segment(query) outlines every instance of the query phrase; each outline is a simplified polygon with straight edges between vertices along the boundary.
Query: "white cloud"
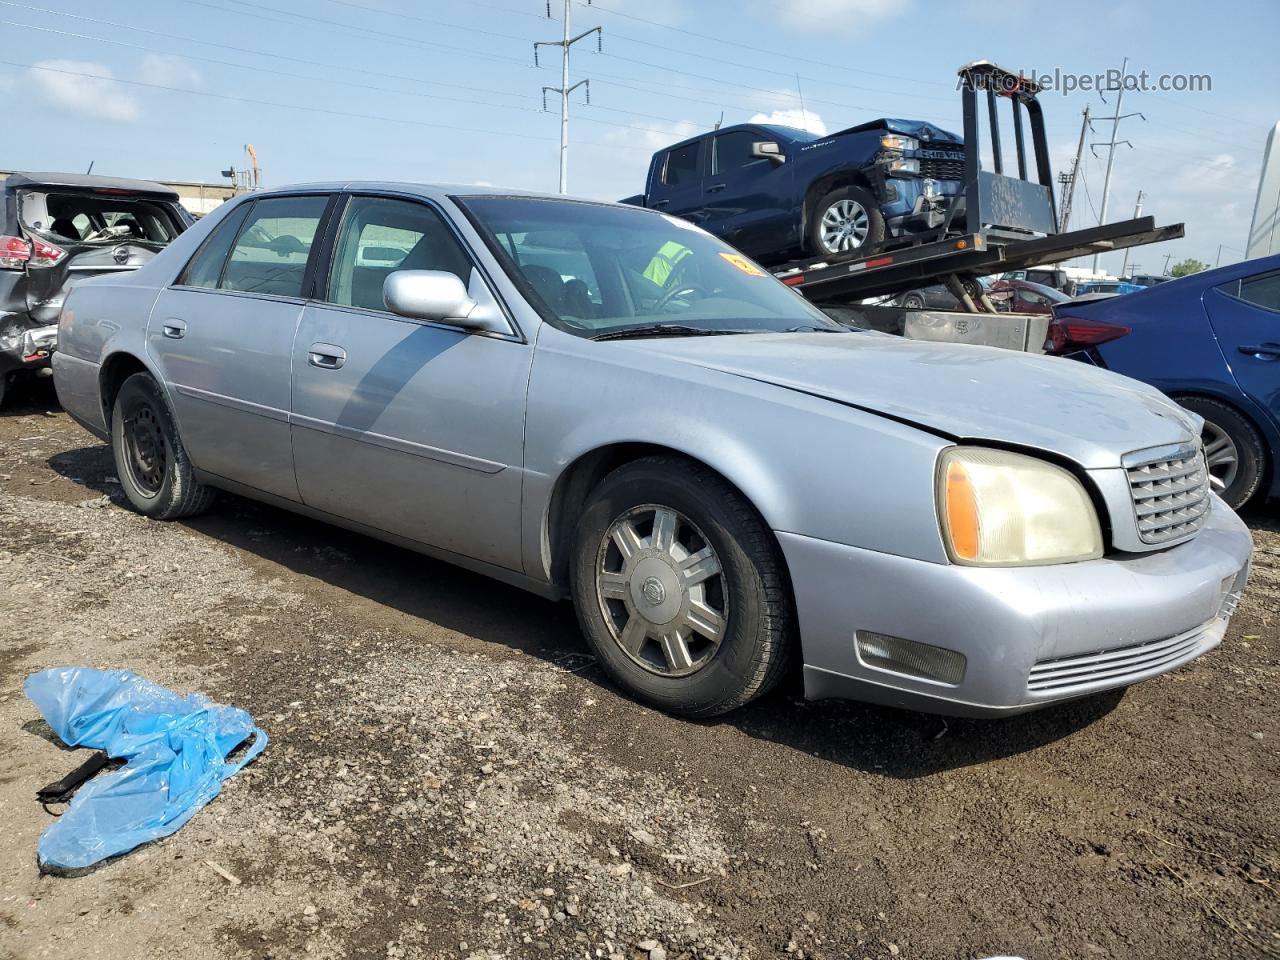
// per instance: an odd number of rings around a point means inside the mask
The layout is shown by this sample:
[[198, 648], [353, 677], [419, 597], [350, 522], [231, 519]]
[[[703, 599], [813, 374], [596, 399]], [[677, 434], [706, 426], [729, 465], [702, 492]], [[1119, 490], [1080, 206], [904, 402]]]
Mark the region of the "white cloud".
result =
[[127, 122], [136, 121], [141, 115], [140, 103], [135, 97], [112, 81], [114, 75], [108, 67], [97, 62], [52, 59], [40, 61], [32, 65], [29, 74], [39, 96], [49, 105], [89, 117]]
[[749, 122], [775, 124], [806, 130], [817, 135], [824, 136], [829, 132], [826, 124], [822, 117], [815, 111], [796, 109], [776, 109], [768, 113], [757, 113], [750, 118]]
[[139, 63], [138, 78], [142, 82], [163, 86], [186, 88], [199, 87], [202, 82], [202, 75], [190, 62], [178, 56], [155, 54], [146, 54]]
[[860, 27], [870, 21], [882, 20], [903, 14], [911, 7], [907, 0], [775, 0], [770, 5], [770, 10], [781, 14], [779, 19], [786, 28], [797, 31], [816, 32], [831, 32]]

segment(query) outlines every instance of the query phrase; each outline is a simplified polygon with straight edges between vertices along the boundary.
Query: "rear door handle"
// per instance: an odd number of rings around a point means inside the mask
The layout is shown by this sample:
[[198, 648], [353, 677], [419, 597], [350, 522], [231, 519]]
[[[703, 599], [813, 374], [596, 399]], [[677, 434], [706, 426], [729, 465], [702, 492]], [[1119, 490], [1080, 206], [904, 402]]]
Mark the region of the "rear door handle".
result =
[[164, 321], [162, 326], [163, 334], [166, 338], [175, 339], [181, 339], [185, 334], [187, 327], [185, 321], [175, 318], [171, 318]]
[[1239, 352], [1247, 355], [1251, 355], [1261, 359], [1273, 360], [1280, 356], [1280, 344], [1272, 342], [1268, 342], [1257, 345], [1242, 345], [1238, 347]]
[[343, 348], [327, 343], [318, 342], [312, 344], [309, 350], [308, 361], [310, 365], [323, 369], [340, 369], [346, 361], [346, 353]]
[[727, 184], [722, 183], [708, 187], [707, 190], [708, 193], [714, 193], [719, 192], [727, 188]]
[[663, 199], [655, 201], [651, 204], [651, 208], [660, 208], [669, 205], [670, 201], [669, 199]]

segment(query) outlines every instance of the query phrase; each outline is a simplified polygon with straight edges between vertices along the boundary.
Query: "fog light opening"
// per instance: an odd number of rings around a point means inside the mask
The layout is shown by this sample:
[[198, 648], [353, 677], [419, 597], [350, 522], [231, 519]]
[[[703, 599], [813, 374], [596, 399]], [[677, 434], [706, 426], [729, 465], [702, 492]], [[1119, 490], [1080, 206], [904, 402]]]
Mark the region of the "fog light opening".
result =
[[864, 665], [916, 678], [957, 686], [963, 680], [967, 664], [965, 656], [957, 651], [906, 639], [872, 632], [858, 630], [856, 634], [857, 655]]

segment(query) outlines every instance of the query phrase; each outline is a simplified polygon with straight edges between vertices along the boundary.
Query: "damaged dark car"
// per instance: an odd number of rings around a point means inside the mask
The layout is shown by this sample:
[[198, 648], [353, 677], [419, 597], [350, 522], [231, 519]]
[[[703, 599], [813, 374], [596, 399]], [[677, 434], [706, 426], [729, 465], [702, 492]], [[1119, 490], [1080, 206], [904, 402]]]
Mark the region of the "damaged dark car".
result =
[[179, 204], [177, 193], [159, 183], [88, 175], [56, 173], [13, 173], [3, 182], [0, 204], [0, 404], [10, 384], [25, 376], [49, 376], [51, 355], [56, 346], [58, 316], [67, 292], [77, 283], [91, 276], [138, 269], [192, 224], [192, 216]]

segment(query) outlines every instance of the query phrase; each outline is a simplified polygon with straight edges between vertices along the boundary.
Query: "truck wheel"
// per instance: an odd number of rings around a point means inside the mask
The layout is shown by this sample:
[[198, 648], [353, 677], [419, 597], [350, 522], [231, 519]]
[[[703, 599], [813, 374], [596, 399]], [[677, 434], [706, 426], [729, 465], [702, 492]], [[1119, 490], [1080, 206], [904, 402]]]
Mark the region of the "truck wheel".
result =
[[1249, 420], [1228, 404], [1204, 397], [1175, 397], [1179, 404], [1204, 418], [1202, 437], [1210, 474], [1222, 482], [1225, 488], [1219, 492], [1223, 500], [1234, 509], [1240, 509], [1258, 493], [1268, 466], [1266, 450], [1258, 431]]
[[877, 202], [871, 193], [860, 187], [848, 186], [835, 189], [821, 198], [815, 207], [809, 223], [809, 248], [816, 256], [850, 253], [865, 247], [873, 247], [883, 242], [885, 235], [885, 223]]
[[571, 566], [572, 596], [583, 631], [609, 677], [638, 698], [668, 712], [695, 717], [715, 716], [741, 706], [771, 688], [784, 673], [792, 640], [792, 602], [779, 549], [764, 522], [742, 496], [708, 468], [677, 456], [654, 456], [625, 465], [606, 477], [592, 494], [578, 522]]
[[214, 492], [197, 481], [177, 431], [175, 421], [163, 392], [148, 373], [136, 373], [127, 378], [121, 386], [112, 409], [110, 439], [119, 480], [130, 503], [138, 512], [156, 519], [176, 519], [201, 512], [212, 502]]

